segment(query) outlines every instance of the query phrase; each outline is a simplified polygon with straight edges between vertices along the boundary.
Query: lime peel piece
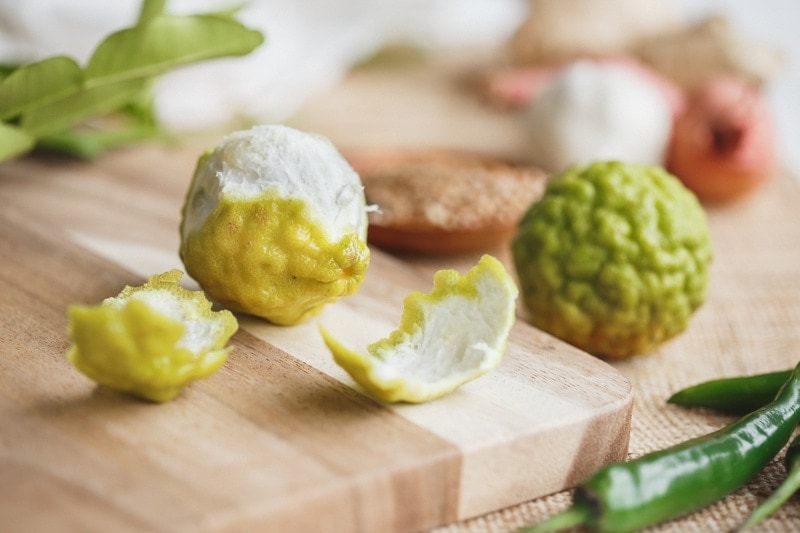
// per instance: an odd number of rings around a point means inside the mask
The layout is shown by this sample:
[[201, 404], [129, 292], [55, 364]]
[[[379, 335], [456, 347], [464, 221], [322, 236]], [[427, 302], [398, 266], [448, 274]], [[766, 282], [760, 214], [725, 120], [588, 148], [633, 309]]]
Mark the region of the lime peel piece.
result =
[[335, 338], [320, 324], [319, 330], [336, 363], [348, 372], [353, 379], [373, 396], [382, 401], [420, 403], [441, 397], [495, 368], [501, 361], [515, 317], [515, 304], [518, 292], [516, 285], [500, 261], [489, 255], [484, 255], [476, 265], [463, 276], [454, 270], [440, 270], [435, 274], [431, 293], [413, 292], [406, 297], [399, 326], [388, 337], [368, 345], [365, 353], [349, 347]]
[[231, 349], [225, 345], [239, 327], [234, 315], [228, 310], [214, 311], [202, 291], [190, 291], [178, 285], [183, 273], [177, 269], [153, 276], [142, 286], [135, 287], [127, 286], [115, 297], [107, 298], [98, 306], [73, 305], [68, 309], [69, 323], [68, 331], [73, 343], [67, 355], [68, 359], [77, 369], [96, 382], [155, 402], [165, 402], [176, 397], [189, 382], [209, 376], [225, 363]]

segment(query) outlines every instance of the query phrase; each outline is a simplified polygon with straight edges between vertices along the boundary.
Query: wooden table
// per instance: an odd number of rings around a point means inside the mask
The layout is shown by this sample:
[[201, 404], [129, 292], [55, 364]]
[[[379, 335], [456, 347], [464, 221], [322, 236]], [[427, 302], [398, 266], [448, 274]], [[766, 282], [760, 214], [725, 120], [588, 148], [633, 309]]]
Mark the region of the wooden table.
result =
[[[179, 146], [131, 148], [89, 163], [50, 158], [25, 159], [0, 165], [0, 384], [0, 529], [8, 531], [216, 531], [233, 530], [284, 531], [509, 531], [567, 506], [570, 486], [604, 462], [645, 453], [722, 426], [731, 418], [666, 406], [665, 399], [677, 388], [708, 378], [790, 368], [800, 350], [800, 220], [796, 207], [800, 194], [797, 182], [781, 175], [744, 202], [708, 209], [715, 251], [709, 298], [686, 332], [651, 355], [609, 365], [565, 345], [517, 320], [502, 367], [445, 399], [421, 406], [384, 406], [363, 395], [330, 359], [311, 324], [282, 329], [242, 315], [232, 356], [220, 372], [191, 386], [174, 402], [154, 406], [96, 386], [67, 364], [66, 307], [72, 303], [95, 303], [156, 272], [180, 266], [177, 256], [179, 209], [198, 153], [217, 139], [213, 136]], [[489, 110], [462, 84], [464, 76], [488, 59], [480, 54], [457, 53], [419, 64], [354, 72], [337, 88], [320, 95], [288, 123], [329, 136], [343, 151], [388, 146], [461, 148], [514, 157], [525, 156], [525, 136], [518, 117]], [[465, 269], [477, 260], [477, 253], [448, 258], [396, 257], [375, 250], [368, 281], [357, 295], [325, 310], [320, 319], [371, 341], [395, 326], [403, 297], [412, 289], [428, 289], [432, 272], [441, 268]], [[776, 462], [745, 488], [704, 511], [656, 528], [660, 531], [731, 530], [780, 480], [782, 467]], [[800, 504], [792, 502], [764, 524], [763, 532], [800, 528]], [[487, 251], [508, 262], [506, 246]]]

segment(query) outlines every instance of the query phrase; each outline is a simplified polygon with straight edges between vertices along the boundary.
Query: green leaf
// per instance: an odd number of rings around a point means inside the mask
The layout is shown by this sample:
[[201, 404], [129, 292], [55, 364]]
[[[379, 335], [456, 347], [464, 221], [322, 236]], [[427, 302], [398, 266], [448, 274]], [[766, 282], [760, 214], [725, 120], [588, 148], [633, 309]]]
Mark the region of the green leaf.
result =
[[0, 161], [4, 161], [27, 152], [31, 150], [35, 142], [35, 138], [18, 128], [4, 123], [0, 123]]
[[73, 60], [65, 56], [55, 56], [17, 68], [0, 82], [0, 119], [6, 119], [20, 114], [31, 108], [47, 104], [78, 90], [82, 83], [83, 75], [79, 65]]
[[0, 63], [0, 82], [20, 66], [19, 64], [14, 64]]
[[141, 7], [137, 24], [141, 24], [163, 13], [166, 4], [166, 0], [143, 0]]
[[166, 137], [165, 133], [159, 128], [150, 124], [132, 123], [121, 127], [95, 130], [87, 129], [72, 130], [43, 137], [37, 143], [37, 148], [53, 152], [57, 152], [86, 159], [92, 159], [109, 150], [137, 142], [154, 139], [162, 139]]
[[238, 22], [229, 18], [207, 15], [183, 16], [159, 15], [138, 26], [116, 32], [100, 43], [90, 59], [85, 71], [87, 85], [91, 86], [159, 75], [172, 68], [197, 61], [227, 56], [245, 55], [264, 42], [262, 33], [247, 28]]
[[139, 98], [141, 93], [148, 87], [149, 80], [136, 79], [127, 81], [105, 85], [83, 90], [47, 105], [33, 109], [23, 115], [20, 125], [26, 132], [35, 137], [42, 137], [66, 130], [84, 119], [97, 115], [113, 111]]
[[[173, 68], [204, 60], [247, 54], [264, 42], [261, 32], [249, 29], [232, 18], [237, 9], [211, 14], [188, 16], [163, 15], [166, 0], [144, 0], [136, 26], [113, 33], [100, 43], [83, 71], [71, 58], [56, 56], [20, 67], [0, 67], [0, 121], [0, 156], [0, 162], [38, 146], [54, 148], [91, 157], [111, 147], [142, 139], [162, 136], [154, 109], [150, 88], [153, 78]], [[82, 124], [87, 120], [110, 113], [126, 116], [134, 122], [129, 127], [108, 129], [103, 126], [92, 131], [97, 122]]]

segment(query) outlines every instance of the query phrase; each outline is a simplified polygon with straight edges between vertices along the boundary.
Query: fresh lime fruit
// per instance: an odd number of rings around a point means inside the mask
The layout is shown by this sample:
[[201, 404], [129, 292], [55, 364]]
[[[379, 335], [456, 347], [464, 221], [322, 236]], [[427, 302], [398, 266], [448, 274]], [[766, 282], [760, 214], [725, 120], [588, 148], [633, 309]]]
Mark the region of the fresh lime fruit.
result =
[[321, 326], [320, 331], [336, 362], [350, 374], [353, 379], [377, 399], [387, 402], [402, 401], [416, 403], [428, 401], [445, 395], [496, 367], [502, 359], [509, 333], [515, 319], [515, 305], [518, 288], [499, 260], [485, 254], [474, 268], [462, 276], [456, 270], [442, 270], [435, 273], [432, 292], [426, 293], [415, 292], [406, 297], [399, 327], [386, 338], [369, 345], [366, 353], [350, 348], [336, 339]]
[[607, 358], [623, 358], [652, 351], [655, 347], [685, 330], [693, 313], [705, 301], [712, 250], [705, 213], [697, 199], [678, 179], [659, 167], [628, 164], [613, 161], [573, 167], [551, 179], [542, 198], [531, 206], [521, 220], [511, 247], [524, 301], [535, 326], [590, 353]]
[[107, 298], [98, 306], [70, 306], [69, 311], [69, 334], [73, 342], [67, 357], [77, 369], [98, 383], [153, 401], [162, 402], [172, 399], [190, 382], [210, 375], [225, 363], [230, 349], [225, 346], [239, 326], [233, 314], [225, 310], [215, 312], [202, 292], [184, 289], [178, 283], [183, 274], [177, 269], [152, 277], [140, 287], [125, 287], [118, 296]]
[[360, 177], [326, 138], [279, 125], [257, 127], [227, 135], [217, 148], [200, 158], [182, 211], [180, 255], [187, 271], [209, 295], [229, 309], [262, 317], [276, 324], [289, 325], [301, 322], [317, 313], [326, 305], [355, 292], [365, 277], [370, 255], [366, 242], [367, 209]]

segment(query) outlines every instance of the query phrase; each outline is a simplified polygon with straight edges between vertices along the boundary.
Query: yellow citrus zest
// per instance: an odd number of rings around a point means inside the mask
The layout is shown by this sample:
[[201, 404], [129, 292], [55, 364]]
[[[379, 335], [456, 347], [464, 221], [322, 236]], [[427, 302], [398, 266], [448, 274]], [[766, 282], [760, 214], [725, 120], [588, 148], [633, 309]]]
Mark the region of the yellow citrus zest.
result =
[[73, 343], [67, 355], [70, 362], [85, 375], [99, 383], [156, 402], [163, 402], [173, 399], [189, 383], [212, 374], [224, 364], [230, 351], [226, 344], [239, 327], [233, 313], [226, 310], [215, 312], [201, 291], [189, 291], [178, 284], [182, 274], [178, 269], [151, 277], [143, 286], [124, 288], [117, 297], [108, 298], [96, 306], [72, 305], [68, 311], [69, 322], [68, 331]]
[[301, 322], [318, 313], [327, 304], [354, 293], [364, 279], [369, 262], [370, 252], [365, 240], [354, 233], [346, 235], [338, 242], [330, 242], [322, 230], [307, 213], [307, 206], [302, 200], [282, 197], [274, 192], [266, 192], [254, 199], [222, 198], [201, 229], [188, 235], [181, 245], [181, 257], [189, 274], [198, 281], [209, 295], [230, 309], [260, 316], [278, 325], [292, 325]]
[[365, 353], [351, 348], [339, 341], [320, 325], [320, 331], [335, 360], [360, 385], [376, 398], [386, 402], [426, 402], [445, 395], [494, 368], [500, 363], [515, 316], [516, 286], [504, 267], [496, 258], [485, 254], [474, 268], [462, 276], [454, 270], [441, 270], [435, 274], [431, 293], [413, 292], [406, 297], [399, 326], [388, 337], [368, 345]]

